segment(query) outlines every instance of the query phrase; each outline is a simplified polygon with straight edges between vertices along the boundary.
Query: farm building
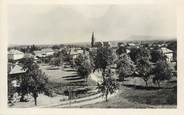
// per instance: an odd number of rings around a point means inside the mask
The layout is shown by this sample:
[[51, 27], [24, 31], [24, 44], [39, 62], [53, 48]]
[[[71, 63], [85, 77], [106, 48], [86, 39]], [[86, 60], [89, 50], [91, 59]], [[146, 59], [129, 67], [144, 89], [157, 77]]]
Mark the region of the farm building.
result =
[[170, 62], [173, 60], [173, 51], [165, 47], [162, 47], [161, 50], [165, 55], [167, 57], [167, 61]]
[[39, 51], [34, 51], [34, 55], [37, 57], [45, 57], [50, 56], [54, 54], [54, 50], [50, 49], [52, 48], [46, 48], [48, 49], [37, 50]]
[[34, 55], [37, 57], [41, 57], [39, 58], [43, 57], [46, 57], [46, 55], [41, 51], [34, 51]]
[[18, 50], [12, 49], [9, 51], [8, 52], [8, 59], [13, 60], [18, 60], [24, 58], [24, 53]]
[[54, 54], [54, 50], [51, 49], [51, 48], [48, 48], [40, 50], [47, 56], [50, 56]]
[[77, 56], [77, 55], [85, 53], [84, 52], [82, 49], [78, 48], [71, 48], [70, 54], [74, 60]]
[[16, 64], [15, 65], [11, 65], [10, 70], [8, 74], [9, 80], [11, 80], [12, 86], [14, 87], [18, 87], [20, 82], [22, 78], [26, 72], [27, 71], [23, 69], [20, 65]]

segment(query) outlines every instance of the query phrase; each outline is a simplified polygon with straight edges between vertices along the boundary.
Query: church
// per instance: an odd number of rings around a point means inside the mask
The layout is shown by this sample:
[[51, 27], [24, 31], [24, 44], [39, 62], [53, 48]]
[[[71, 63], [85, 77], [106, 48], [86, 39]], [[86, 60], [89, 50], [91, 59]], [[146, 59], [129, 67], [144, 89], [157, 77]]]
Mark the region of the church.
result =
[[97, 42], [95, 41], [95, 37], [94, 32], [92, 32], [91, 43], [91, 48], [93, 48], [97, 47], [95, 48], [100, 47], [110, 47], [110, 45], [111, 47], [110, 42], [106, 41], [102, 42], [101, 41]]

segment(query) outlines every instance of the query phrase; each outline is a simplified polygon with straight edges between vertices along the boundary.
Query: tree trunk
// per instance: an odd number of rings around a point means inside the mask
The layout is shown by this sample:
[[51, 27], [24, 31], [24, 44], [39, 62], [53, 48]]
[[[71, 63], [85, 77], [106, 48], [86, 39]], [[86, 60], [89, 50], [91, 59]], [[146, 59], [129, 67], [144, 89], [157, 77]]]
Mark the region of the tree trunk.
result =
[[35, 106], [37, 106], [37, 101], [38, 93], [37, 92], [33, 92], [34, 102], [35, 102]]
[[146, 85], [147, 88], [148, 86], [147, 79], [146, 81], [145, 79]]
[[85, 76], [85, 81], [87, 86], [87, 76]]
[[121, 79], [122, 82], [124, 82], [124, 76], [122, 76]]
[[157, 82], [158, 88], [160, 88], [160, 83], [158, 79]]
[[35, 105], [36, 107], [37, 105], [37, 97], [34, 97]]
[[105, 95], [106, 101], [107, 103], [108, 100], [108, 95], [107, 91]]
[[24, 99], [25, 93], [22, 93], [21, 95], [20, 102], [24, 102], [26, 100]]

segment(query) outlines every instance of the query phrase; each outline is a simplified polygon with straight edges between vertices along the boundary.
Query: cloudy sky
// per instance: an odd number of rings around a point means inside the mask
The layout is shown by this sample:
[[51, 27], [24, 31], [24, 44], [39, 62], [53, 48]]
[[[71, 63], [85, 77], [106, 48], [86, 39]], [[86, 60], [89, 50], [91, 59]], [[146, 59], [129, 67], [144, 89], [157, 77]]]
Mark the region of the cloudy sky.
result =
[[[91, 38], [91, 34], [94, 30], [95, 34], [96, 40], [126, 40], [130, 38], [130, 40], [134, 40], [141, 39], [141, 37], [136, 38], [129, 37], [133, 35], [148, 36], [159, 36], [160, 38], [167, 39], [171, 38], [176, 37], [176, 14], [174, 9], [168, 6], [146, 5], [60, 5], [47, 5], [14, 5], [8, 5], [8, 24], [9, 40], [9, 44], [39, 44], [60, 43], [83, 42], [89, 42]], [[150, 38], [154, 40], [154, 37]]]

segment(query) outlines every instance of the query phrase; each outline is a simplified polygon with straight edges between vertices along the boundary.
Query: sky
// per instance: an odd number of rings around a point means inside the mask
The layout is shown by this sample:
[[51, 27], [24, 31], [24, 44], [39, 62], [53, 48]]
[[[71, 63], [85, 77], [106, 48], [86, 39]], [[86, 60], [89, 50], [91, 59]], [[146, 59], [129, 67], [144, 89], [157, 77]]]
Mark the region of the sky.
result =
[[[29, 44], [57, 44], [77, 42], [90, 42], [92, 32], [95, 32], [95, 38], [97, 41], [118, 40], [138, 40], [142, 37], [129, 37], [132, 36], [156, 36], [163, 39], [166, 40], [172, 38], [176, 38], [176, 14], [174, 9], [169, 6], [149, 5], [70, 5], [54, 4], [50, 5], [46, 4], [45, 5], [35, 4], [30, 5], [28, 4], [24, 5], [12, 4], [8, 6], [8, 30], [9, 44], [22, 44], [20, 45]], [[154, 39], [154, 37], [148, 38], [143, 39], [150, 40]]]

